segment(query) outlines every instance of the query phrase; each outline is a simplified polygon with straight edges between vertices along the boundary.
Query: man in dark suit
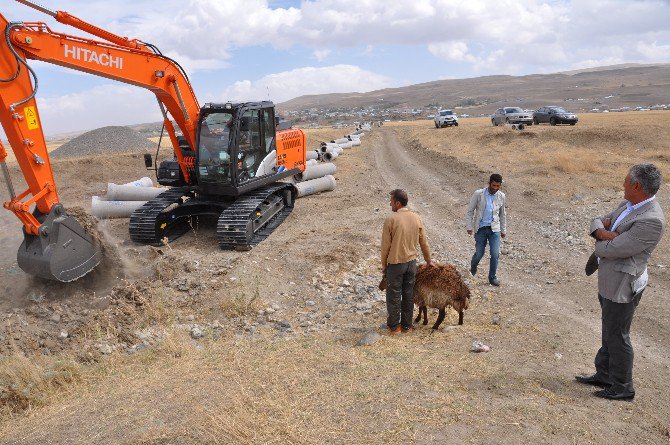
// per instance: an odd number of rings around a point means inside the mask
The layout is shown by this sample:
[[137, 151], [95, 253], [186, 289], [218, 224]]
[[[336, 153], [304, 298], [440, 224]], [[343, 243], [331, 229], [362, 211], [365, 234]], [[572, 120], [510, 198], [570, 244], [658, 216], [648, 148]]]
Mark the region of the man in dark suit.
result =
[[594, 358], [596, 373], [590, 376], [575, 376], [578, 382], [605, 388], [593, 394], [599, 397], [616, 400], [632, 400], [636, 394], [633, 385], [633, 350], [630, 338], [630, 327], [635, 309], [639, 303], [648, 278], [647, 264], [651, 254], [661, 238], [665, 223], [663, 212], [655, 196], [661, 185], [661, 173], [654, 164], [638, 164], [631, 168], [624, 182], [624, 200], [615, 211], [592, 221], [590, 234], [596, 239], [595, 251], [590, 257], [586, 267], [587, 276], [598, 270], [598, 296], [602, 311], [602, 345]]

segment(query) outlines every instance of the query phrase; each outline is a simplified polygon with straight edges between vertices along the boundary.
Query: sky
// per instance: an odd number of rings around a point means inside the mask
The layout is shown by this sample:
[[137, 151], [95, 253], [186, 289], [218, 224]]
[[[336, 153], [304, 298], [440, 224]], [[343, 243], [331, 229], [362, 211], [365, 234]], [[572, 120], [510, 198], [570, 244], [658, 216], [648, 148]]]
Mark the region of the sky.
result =
[[[670, 55], [670, 0], [408, 0], [113, 0], [37, 0], [51, 10], [62, 10], [114, 33], [151, 43], [185, 67], [200, 103], [251, 100], [271, 100], [278, 103], [306, 94], [365, 92], [438, 80], [501, 74], [518, 75], [555, 72], [625, 63], [669, 63]], [[162, 121], [154, 94], [137, 87], [45, 63], [30, 61], [39, 78], [38, 107], [45, 134], [51, 135], [108, 126]], [[51, 17], [12, 0], [3, 0], [0, 12], [10, 21], [44, 21], [54, 31], [83, 36], [80, 30], [58, 23]]]

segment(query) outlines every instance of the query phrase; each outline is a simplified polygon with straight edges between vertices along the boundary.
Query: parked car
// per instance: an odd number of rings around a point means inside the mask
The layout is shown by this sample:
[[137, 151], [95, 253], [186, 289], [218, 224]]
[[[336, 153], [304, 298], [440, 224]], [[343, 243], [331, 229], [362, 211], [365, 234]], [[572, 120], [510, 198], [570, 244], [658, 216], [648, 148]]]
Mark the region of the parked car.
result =
[[518, 107], [505, 107], [497, 110], [491, 117], [491, 121], [494, 126], [503, 125], [508, 123], [511, 124], [517, 124], [522, 123], [528, 125], [533, 125], [533, 117], [531, 113], [528, 113]]
[[564, 108], [556, 106], [545, 106], [547, 107], [542, 107], [533, 113], [533, 121], [537, 126], [541, 123], [549, 123], [550, 125], [565, 124], [575, 125], [578, 121], [578, 117], [573, 113], [565, 110]]
[[441, 128], [447, 126], [458, 126], [458, 117], [454, 114], [452, 110], [441, 110], [437, 112], [434, 118], [435, 128]]

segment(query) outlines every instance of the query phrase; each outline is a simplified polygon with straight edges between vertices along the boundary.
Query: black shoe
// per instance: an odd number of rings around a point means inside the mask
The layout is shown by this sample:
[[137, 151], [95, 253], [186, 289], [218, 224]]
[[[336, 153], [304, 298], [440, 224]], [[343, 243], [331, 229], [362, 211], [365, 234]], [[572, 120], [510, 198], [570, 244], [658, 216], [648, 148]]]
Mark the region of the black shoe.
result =
[[585, 266], [585, 274], [588, 276], [592, 275], [594, 272], [598, 270], [599, 262], [598, 263], [598, 258], [595, 253], [592, 253], [587, 262]]
[[499, 280], [494, 278], [495, 279], [490, 279], [489, 282], [492, 286], [496, 286], [496, 287], [500, 286], [500, 282]]
[[472, 276], [475, 276], [477, 271], [477, 266], [471, 266], [470, 268], [470, 272]]
[[618, 393], [610, 388], [597, 391], [593, 393], [596, 397], [612, 400], [619, 400], [632, 401], [635, 396], [635, 392], [630, 392]]
[[604, 388], [608, 388], [612, 385], [604, 381], [599, 379], [596, 374], [589, 376], [585, 376], [579, 375], [575, 376], [575, 380], [580, 383], [588, 385], [596, 386]]

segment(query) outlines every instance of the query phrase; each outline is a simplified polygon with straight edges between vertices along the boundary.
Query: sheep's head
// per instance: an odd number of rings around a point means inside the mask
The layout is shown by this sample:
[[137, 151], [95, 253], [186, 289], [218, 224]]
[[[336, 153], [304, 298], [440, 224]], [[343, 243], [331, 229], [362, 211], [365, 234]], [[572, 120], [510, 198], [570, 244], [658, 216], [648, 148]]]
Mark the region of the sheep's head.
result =
[[378, 286], [379, 290], [382, 291], [386, 290], [387, 286], [387, 283], [386, 274], [384, 274]]
[[459, 312], [463, 310], [468, 309], [470, 301], [471, 295], [469, 287], [463, 282], [462, 285], [461, 290], [458, 294], [453, 297], [453, 305], [452, 305], [455, 310]]

